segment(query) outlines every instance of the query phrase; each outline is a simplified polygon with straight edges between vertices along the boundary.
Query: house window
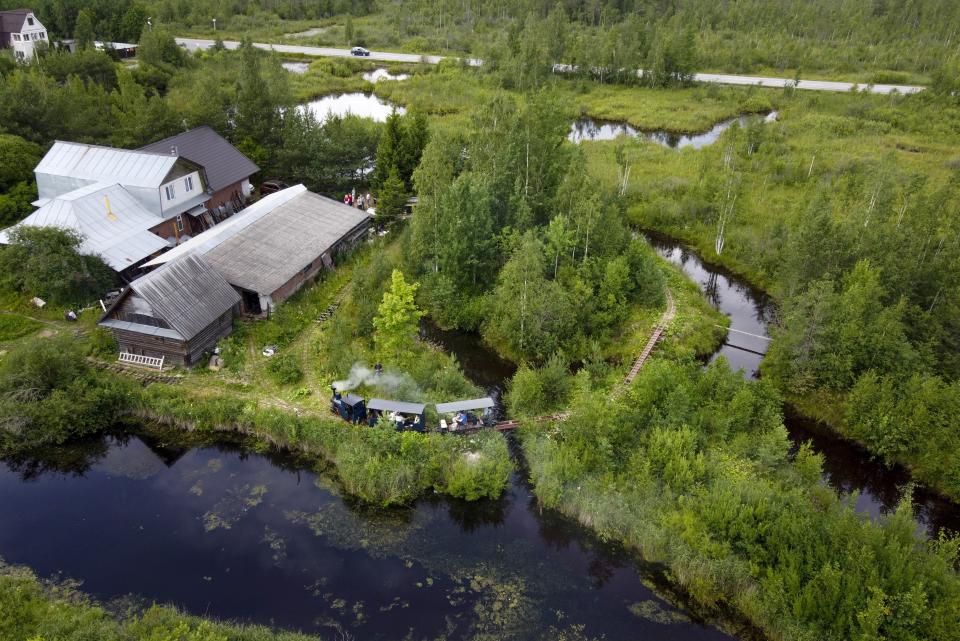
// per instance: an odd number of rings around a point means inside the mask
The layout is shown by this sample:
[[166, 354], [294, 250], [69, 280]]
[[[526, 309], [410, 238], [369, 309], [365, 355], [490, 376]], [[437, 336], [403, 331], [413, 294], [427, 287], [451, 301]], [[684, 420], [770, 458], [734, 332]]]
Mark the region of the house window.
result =
[[175, 189], [172, 184], [165, 186], [165, 192], [167, 200], [173, 200], [175, 196]]
[[184, 181], [185, 189], [188, 193], [189, 192], [193, 190], [193, 181], [192, 176], [187, 176]]
[[45, 40], [46, 38], [46, 32], [40, 32], [39, 36], [41, 40]]
[[313, 263], [311, 262], [302, 269], [302, 274], [306, 274], [310, 271], [313, 266]]
[[182, 232], [184, 228], [182, 215], [177, 215], [176, 218], [176, 225], [178, 232]]
[[20, 41], [21, 39], [20, 35], [18, 34], [13, 34], [12, 36], [14, 41]]
[[33, 26], [34, 24], [34, 18], [32, 17], [28, 17], [27, 19], [28, 25]]

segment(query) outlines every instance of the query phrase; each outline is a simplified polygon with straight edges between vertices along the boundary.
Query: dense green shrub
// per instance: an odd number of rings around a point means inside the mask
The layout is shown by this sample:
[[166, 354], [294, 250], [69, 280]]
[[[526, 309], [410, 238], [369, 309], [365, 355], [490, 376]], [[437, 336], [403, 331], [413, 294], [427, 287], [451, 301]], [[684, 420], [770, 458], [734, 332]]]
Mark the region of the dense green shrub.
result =
[[80, 305], [100, 297], [116, 282], [117, 274], [97, 256], [80, 253], [82, 238], [75, 232], [53, 227], [22, 227], [10, 232], [11, 243], [0, 247], [0, 287], [8, 291], [16, 291], [28, 296], [37, 296], [49, 302], [59, 305]]
[[0, 361], [0, 451], [11, 451], [44, 445], [62, 443], [71, 438], [88, 434], [113, 425], [128, 409], [132, 388], [129, 382], [91, 368], [78, 342], [68, 336], [60, 335], [52, 338], [34, 338], [19, 345]]
[[925, 540], [918, 538], [908, 499], [894, 514], [873, 522], [821, 483], [820, 459], [804, 446], [793, 456], [781, 418], [779, 397], [768, 382], [746, 382], [719, 360], [702, 371], [696, 362], [685, 365], [656, 359], [647, 363], [624, 398], [612, 401], [583, 395], [573, 402], [571, 418], [555, 425], [525, 427], [522, 436], [536, 492], [543, 502], [577, 517], [604, 535], [637, 547], [648, 560], [667, 564], [671, 578], [703, 604], [732, 606], [772, 638], [785, 640], [838, 639], [934, 640], [960, 637], [960, 577], [955, 570], [959, 545], [956, 539]]
[[171, 607], [152, 605], [144, 611], [108, 609], [87, 597], [68, 584], [57, 584], [41, 581], [27, 568], [8, 566], [0, 559], [0, 639], [7, 641], [50, 641], [64, 639], [110, 641], [316, 641], [316, 638], [288, 632], [275, 632], [263, 627], [215, 623], [184, 614]]
[[271, 377], [279, 384], [283, 385], [287, 385], [299, 382], [303, 379], [304, 373], [301, 367], [300, 361], [295, 354], [287, 353], [282, 353], [271, 358], [266, 368]]

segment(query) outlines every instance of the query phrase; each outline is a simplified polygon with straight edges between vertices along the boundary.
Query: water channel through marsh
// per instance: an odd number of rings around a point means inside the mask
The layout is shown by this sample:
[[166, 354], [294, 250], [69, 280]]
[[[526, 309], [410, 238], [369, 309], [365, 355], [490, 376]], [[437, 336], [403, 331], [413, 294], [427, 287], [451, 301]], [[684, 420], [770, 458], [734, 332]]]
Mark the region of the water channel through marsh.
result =
[[[716, 640], [733, 638], [664, 596], [660, 572], [617, 546], [604, 543], [571, 520], [538, 505], [520, 464], [501, 499], [471, 503], [430, 495], [404, 510], [367, 510], [342, 497], [334, 481], [306, 461], [260, 450], [252, 443], [231, 439], [188, 446], [178, 444], [179, 434], [144, 430], [55, 449], [49, 456], [0, 463], [0, 559], [29, 566], [43, 577], [60, 576], [81, 580], [83, 590], [105, 601], [127, 595], [179, 605], [192, 613], [324, 634], [336, 625], [357, 639], [469, 639], [473, 638], [556, 639], [563, 630], [570, 638]], [[791, 418], [787, 425], [795, 441], [810, 439], [825, 456], [825, 481], [843, 491], [860, 490], [859, 508], [874, 515], [894, 507], [904, 480], [853, 447]], [[731, 317], [733, 328], [764, 336], [774, 308], [767, 297], [727, 272], [706, 263], [671, 239], [652, 236], [654, 246], [702, 286], [711, 302]], [[445, 332], [426, 326], [426, 336], [457, 355], [468, 377], [498, 397], [514, 368], [488, 351], [474, 335]], [[740, 345], [732, 333], [729, 344], [719, 352], [749, 377], [755, 374], [766, 341]], [[928, 528], [957, 527], [956, 509], [946, 503], [918, 495], [917, 516]]]

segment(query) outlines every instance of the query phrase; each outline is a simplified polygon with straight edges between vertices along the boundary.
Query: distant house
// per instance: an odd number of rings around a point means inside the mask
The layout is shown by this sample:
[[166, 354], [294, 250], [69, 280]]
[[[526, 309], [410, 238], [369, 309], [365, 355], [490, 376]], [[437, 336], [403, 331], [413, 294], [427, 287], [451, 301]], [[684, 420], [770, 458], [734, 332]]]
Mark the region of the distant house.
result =
[[34, 56], [35, 46], [41, 42], [48, 43], [48, 35], [46, 29], [30, 9], [18, 9], [16, 10], [0, 11], [0, 48], [11, 48], [16, 59], [23, 60], [31, 60]]
[[257, 315], [268, 311], [291, 295], [325, 268], [332, 268], [338, 254], [352, 248], [366, 236], [372, 218], [367, 212], [310, 192], [301, 184], [266, 196], [235, 217], [146, 263], [145, 267], [160, 265], [185, 255], [200, 255], [242, 294], [242, 311], [248, 314]]
[[[109, 41], [99, 41], [94, 41], [94, 50], [101, 51], [107, 53], [113, 57], [118, 59], [122, 59], [135, 57], [139, 44]], [[64, 39], [58, 41], [58, 46], [65, 48], [71, 53], [76, 53], [78, 48], [76, 39]]]
[[186, 159], [203, 168], [205, 183], [212, 196], [205, 206], [212, 211], [220, 207], [225, 207], [232, 203], [240, 205], [250, 196], [252, 189], [250, 177], [259, 171], [259, 167], [227, 141], [208, 126], [202, 126], [142, 147], [141, 151], [174, 155]]
[[[39, 198], [33, 203], [39, 209], [18, 224], [32, 226], [55, 226], [75, 230], [85, 238], [84, 251], [102, 254], [107, 263], [128, 280], [138, 275], [138, 266], [146, 259], [166, 249], [177, 245], [225, 220], [244, 207], [251, 190], [249, 179], [259, 168], [210, 128], [203, 127], [167, 140], [187, 143], [181, 148], [190, 155], [180, 154], [181, 146], [163, 141], [155, 144], [161, 151], [134, 151], [94, 145], [57, 141], [35, 168]], [[9, 234], [0, 231], [0, 243], [8, 242]]]
[[164, 362], [188, 367], [197, 363], [205, 352], [212, 350], [218, 341], [231, 333], [240, 298], [236, 291], [200, 256], [188, 255], [180, 258], [132, 282], [105, 312], [98, 325], [111, 330], [122, 352], [164, 358]]

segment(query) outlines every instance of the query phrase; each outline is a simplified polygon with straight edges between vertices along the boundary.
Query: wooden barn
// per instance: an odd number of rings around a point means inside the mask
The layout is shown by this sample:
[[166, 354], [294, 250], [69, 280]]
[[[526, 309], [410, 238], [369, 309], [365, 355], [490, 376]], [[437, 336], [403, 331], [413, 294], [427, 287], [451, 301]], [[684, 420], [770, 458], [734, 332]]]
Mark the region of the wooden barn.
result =
[[212, 350], [220, 339], [231, 333], [234, 319], [239, 310], [240, 297], [230, 284], [200, 256], [186, 255], [132, 282], [104, 313], [98, 325], [110, 329], [119, 345], [121, 356], [125, 353], [164, 359], [163, 363], [189, 367], [197, 363], [205, 352]]
[[254, 316], [267, 313], [325, 270], [333, 268], [340, 254], [350, 250], [367, 237], [371, 216], [367, 212], [310, 192], [301, 184], [266, 196], [231, 219], [146, 263], [147, 267], [157, 266], [185, 255], [200, 255], [242, 295], [242, 312]]

